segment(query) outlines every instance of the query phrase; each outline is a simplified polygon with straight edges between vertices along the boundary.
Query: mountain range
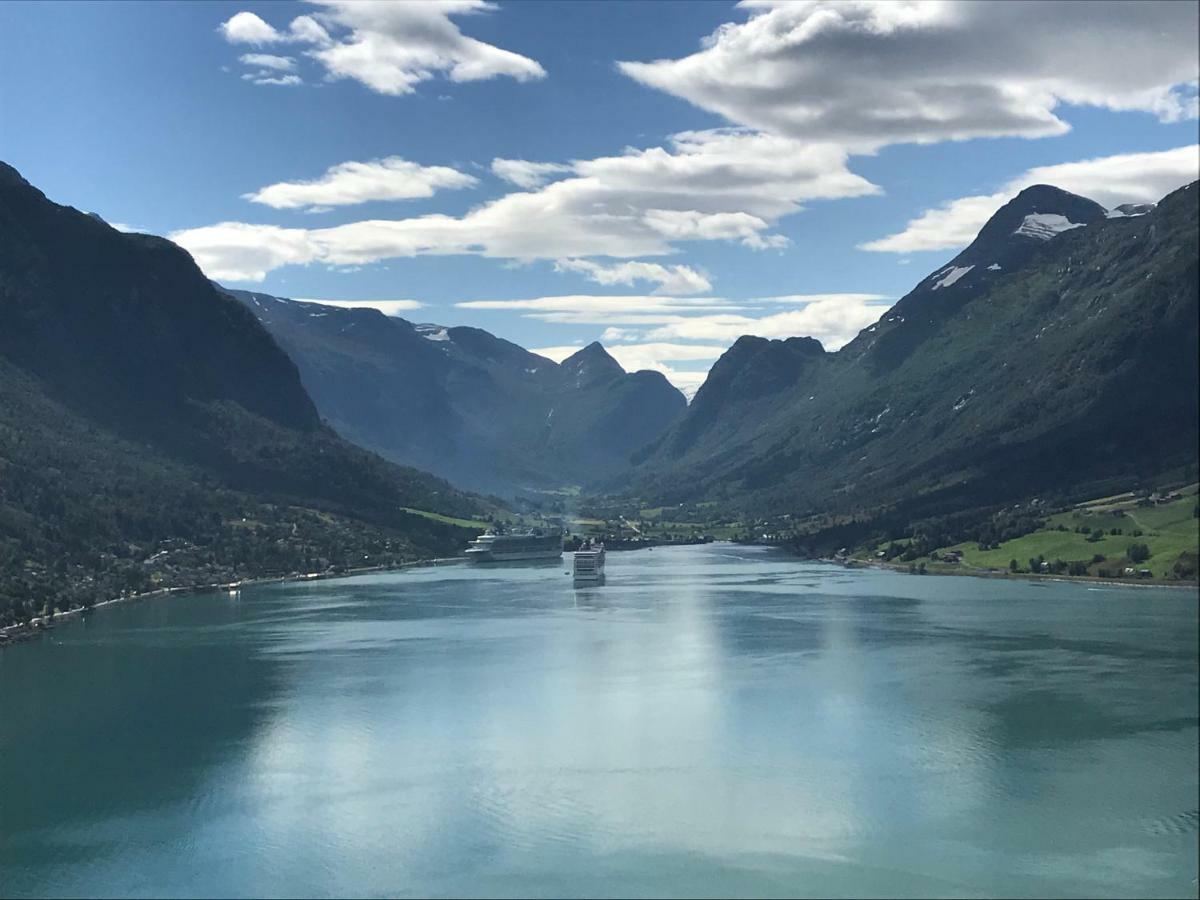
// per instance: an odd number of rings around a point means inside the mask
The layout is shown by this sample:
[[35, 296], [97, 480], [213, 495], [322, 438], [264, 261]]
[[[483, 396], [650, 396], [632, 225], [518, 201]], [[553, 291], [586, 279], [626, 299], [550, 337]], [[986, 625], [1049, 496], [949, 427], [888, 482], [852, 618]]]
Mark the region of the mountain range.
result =
[[1107, 211], [1092, 201], [1046, 185], [1027, 188], [997, 211], [967, 248], [931, 274], [839, 352], [829, 353], [811, 339], [740, 338], [718, 361], [683, 417], [639, 457], [635, 474], [609, 487], [659, 502], [723, 501], [761, 512], [869, 518], [886, 514], [903, 519], [1050, 494], [1071, 494], [1196, 469], [1198, 388], [1197, 186], [1194, 182], [1156, 204]]
[[591, 343], [559, 364], [476, 328], [417, 324], [367, 308], [340, 308], [250, 292], [225, 289], [256, 316], [295, 363], [321, 417], [342, 436], [393, 461], [431, 471], [463, 487], [510, 497], [570, 486], [591, 487], [628, 469], [632, 454], [661, 435], [685, 410], [686, 398], [657, 371], [626, 373], [599, 343]]

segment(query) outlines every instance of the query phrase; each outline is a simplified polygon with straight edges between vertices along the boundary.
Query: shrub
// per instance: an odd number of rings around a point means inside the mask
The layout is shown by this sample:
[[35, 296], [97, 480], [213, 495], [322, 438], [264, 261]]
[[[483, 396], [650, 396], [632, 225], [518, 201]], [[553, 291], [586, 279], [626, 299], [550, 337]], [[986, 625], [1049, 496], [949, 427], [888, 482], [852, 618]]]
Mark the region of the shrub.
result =
[[1149, 559], [1151, 555], [1150, 549], [1147, 544], [1134, 544], [1129, 547], [1127, 556], [1134, 563], [1141, 563]]

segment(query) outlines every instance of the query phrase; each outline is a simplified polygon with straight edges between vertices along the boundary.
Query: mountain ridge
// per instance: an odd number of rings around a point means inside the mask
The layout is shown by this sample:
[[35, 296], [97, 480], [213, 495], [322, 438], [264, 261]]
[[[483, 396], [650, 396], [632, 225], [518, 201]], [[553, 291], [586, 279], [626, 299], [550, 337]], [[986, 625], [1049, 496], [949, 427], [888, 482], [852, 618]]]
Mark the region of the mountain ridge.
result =
[[[871, 514], [901, 504], [953, 507], [1069, 487], [1071, 482], [1108, 475], [1127, 478], [1179, 465], [1195, 467], [1196, 404], [1196, 189], [1194, 184], [1174, 192], [1144, 215], [1109, 218], [1101, 206], [1066, 192], [1029, 189], [999, 210], [968, 248], [927, 276], [877, 321], [836, 353], [823, 355], [816, 364], [784, 370], [796, 380], [767, 405], [742, 392], [717, 405], [700, 403], [704, 386], [684, 417], [640, 461], [631, 488], [648, 503], [721, 500], [773, 512]], [[1058, 215], [1083, 227], [1063, 228], [1046, 238], [1016, 233], [1029, 215]], [[720, 385], [723, 371], [752, 345], [741, 340], [714, 367], [710, 379]], [[757, 377], [763, 365], [740, 363], [739, 378]], [[759, 348], [765, 359], [781, 353], [782, 341]]]
[[558, 363], [475, 327], [415, 323], [371, 309], [339, 307], [226, 288], [227, 293], [248, 307], [294, 360], [323, 418], [341, 435], [396, 462], [424, 468], [467, 488], [512, 496], [593, 483], [627, 469], [633, 453], [656, 438], [686, 407], [685, 397], [658, 372], [627, 373], [597, 341]]

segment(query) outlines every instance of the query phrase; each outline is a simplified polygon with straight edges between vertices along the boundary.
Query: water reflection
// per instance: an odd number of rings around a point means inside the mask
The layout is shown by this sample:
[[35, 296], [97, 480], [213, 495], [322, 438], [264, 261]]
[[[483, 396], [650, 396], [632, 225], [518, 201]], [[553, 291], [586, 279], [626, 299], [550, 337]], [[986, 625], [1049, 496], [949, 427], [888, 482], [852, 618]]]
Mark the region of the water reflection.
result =
[[1196, 603], [1164, 592], [1115, 592], [1099, 598], [1071, 585], [1038, 591], [1022, 583], [920, 578], [803, 564], [772, 552], [714, 546], [611, 555], [606, 585], [577, 588], [561, 566], [430, 569], [350, 580], [247, 589], [239, 602], [209, 596], [127, 607], [55, 633], [64, 643], [28, 645], [0, 655], [0, 894], [320, 894], [670, 895], [1180, 893], [1195, 875], [1196, 705]]

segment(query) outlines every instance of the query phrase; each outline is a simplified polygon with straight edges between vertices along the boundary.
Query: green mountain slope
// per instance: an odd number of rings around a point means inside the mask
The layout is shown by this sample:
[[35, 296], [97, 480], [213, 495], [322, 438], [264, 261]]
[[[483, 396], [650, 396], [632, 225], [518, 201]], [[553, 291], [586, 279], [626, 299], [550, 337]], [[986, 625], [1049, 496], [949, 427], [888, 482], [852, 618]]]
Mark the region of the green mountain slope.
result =
[[599, 344], [589, 345], [559, 365], [477, 328], [416, 325], [371, 309], [342, 309], [249, 292], [230, 290], [266, 327], [296, 363], [301, 378], [323, 418], [343, 436], [394, 461], [431, 471], [467, 488], [509, 495], [570, 485], [589, 485], [628, 469], [632, 454], [661, 434], [686, 408], [684, 396], [656, 371], [627, 374]]
[[186, 253], [163, 239], [119, 233], [88, 215], [52, 203], [9, 167], [0, 165], [0, 621], [51, 605], [95, 600], [151, 584], [186, 584], [298, 569], [439, 555], [456, 550], [467, 533], [403, 511], [405, 506], [464, 515], [479, 511], [479, 502], [431, 475], [395, 466], [343, 440], [321, 423], [292, 363], [244, 307], [212, 288]]
[[1093, 202], [1044, 185], [1026, 190], [995, 215], [968, 249], [921, 282], [878, 321], [836, 354], [755, 339], [739, 341], [715, 367], [683, 419], [645, 456], [634, 483], [639, 496], [663, 502], [721, 500], [764, 512], [909, 517], [942, 513], [1050, 492], [1062, 493], [1196, 467], [1198, 385], [1197, 356], [1197, 188], [1193, 185], [1175, 192], [1147, 214], [1110, 218]]

